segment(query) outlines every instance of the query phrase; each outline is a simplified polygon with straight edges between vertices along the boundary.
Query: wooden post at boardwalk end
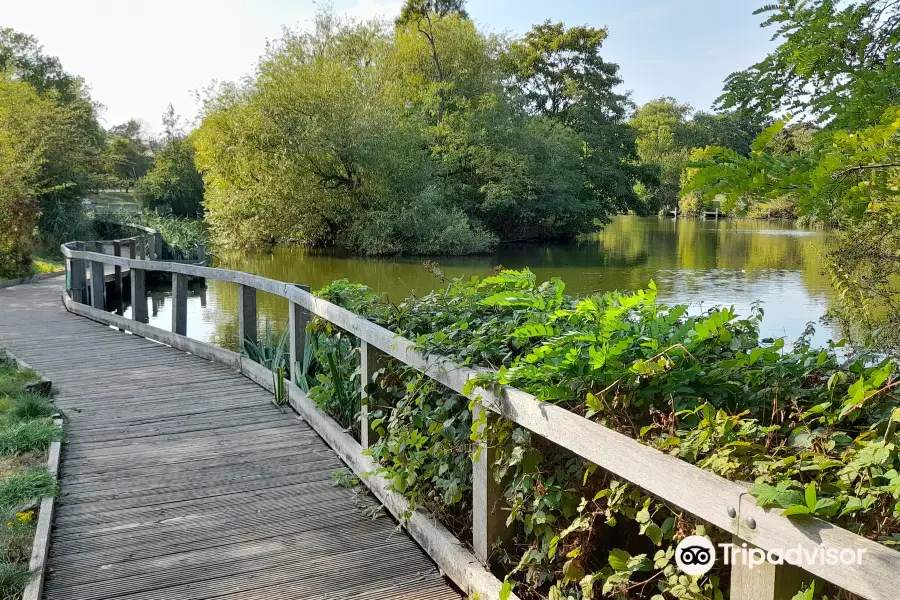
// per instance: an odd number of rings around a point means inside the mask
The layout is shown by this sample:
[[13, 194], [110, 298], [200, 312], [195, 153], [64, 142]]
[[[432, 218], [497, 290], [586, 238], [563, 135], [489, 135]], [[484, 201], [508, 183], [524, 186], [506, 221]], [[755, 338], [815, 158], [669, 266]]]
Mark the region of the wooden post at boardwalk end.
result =
[[[88, 299], [86, 261], [82, 259], [72, 259], [68, 261], [70, 273], [69, 285], [70, 293], [70, 297], [76, 302], [87, 305]], [[84, 242], [77, 242], [75, 246], [75, 250], [82, 251], [86, 248]]]
[[162, 235], [158, 232], [154, 232], [151, 236], [153, 247], [152, 251], [154, 260], [161, 261], [163, 258], [163, 250]]
[[[487, 432], [479, 442], [477, 457], [473, 459], [473, 549], [476, 556], [486, 567], [491, 568], [491, 547], [499, 540], [503, 542], [509, 540], [512, 531], [505, 523], [509, 512], [502, 510], [505, 506], [503, 483], [497, 483], [493, 474], [493, 465], [496, 459], [496, 445]], [[474, 422], [486, 417], [488, 427], [501, 418], [477, 402], [472, 417]], [[482, 433], [486, 425], [481, 425]]]
[[[147, 306], [145, 275], [145, 270], [133, 268], [130, 269], [130, 295], [132, 307], [132, 319], [139, 322], [145, 323], [149, 322], [149, 318]], [[131, 241], [129, 256], [132, 260], [136, 258], [137, 246], [141, 246], [141, 252], [143, 255], [143, 242], [141, 238], [137, 238]]]
[[[104, 293], [105, 291], [105, 283], [104, 264], [97, 261], [91, 261], [91, 279], [90, 283], [91, 299], [91, 306], [101, 310], [105, 309]], [[103, 254], [103, 245], [98, 242], [94, 242], [91, 244], [93, 252]]]
[[148, 255], [147, 248], [150, 242], [148, 236], [141, 236], [137, 238], [138, 252], [140, 260], [146, 260]]
[[257, 325], [257, 290], [249, 286], [239, 284], [238, 303], [238, 311], [239, 321], [238, 326], [239, 346], [243, 351], [246, 341], [256, 344], [258, 340]]
[[370, 416], [373, 411], [368, 403], [374, 398], [365, 390], [367, 386], [374, 382], [375, 373], [384, 367], [389, 357], [379, 349], [363, 340], [360, 347], [360, 375], [361, 379], [360, 418], [360, 443], [363, 448], [369, 447], [377, 441], [377, 434], [372, 427]]
[[172, 275], [172, 300], [173, 304], [172, 315], [172, 332], [181, 335], [186, 335], [187, 325], [187, 306], [188, 284], [188, 275], [176, 273]]
[[[306, 350], [305, 346], [306, 340], [306, 329], [310, 319], [308, 311], [293, 302], [289, 302], [289, 326], [290, 344], [289, 365], [293, 381], [297, 382], [299, 373], [298, 369], [298, 365], [302, 364]], [[307, 292], [311, 291], [308, 285], [294, 284], [299, 288]]]

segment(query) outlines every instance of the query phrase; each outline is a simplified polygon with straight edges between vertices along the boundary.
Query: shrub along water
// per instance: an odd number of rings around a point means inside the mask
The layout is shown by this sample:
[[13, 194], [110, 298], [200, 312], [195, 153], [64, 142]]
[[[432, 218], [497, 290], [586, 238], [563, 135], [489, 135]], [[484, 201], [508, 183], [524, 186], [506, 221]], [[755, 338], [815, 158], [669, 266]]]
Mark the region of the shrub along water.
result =
[[[754, 482], [751, 492], [761, 506], [785, 508], [791, 518], [819, 517], [890, 546], [900, 544], [900, 467], [896, 426], [900, 418], [900, 384], [895, 363], [834, 343], [823, 349], [810, 347], [808, 333], [792, 343], [760, 339], [761, 306], [742, 319], [732, 308], [718, 307], [694, 316], [684, 307], [658, 304], [655, 285], [633, 293], [612, 292], [581, 299], [569, 298], [560, 279], [540, 283], [528, 270], [449, 282], [444, 290], [394, 305], [365, 287], [342, 281], [324, 287], [318, 294], [416, 341], [421, 350], [444, 354], [463, 364], [490, 368], [475, 383], [512, 385], [633, 437], [646, 444], [729, 479]], [[592, 598], [602, 594], [620, 598], [722, 598], [730, 572], [721, 566], [700, 579], [681, 576], [674, 565], [674, 545], [687, 534], [704, 533], [721, 542], [731, 537], [523, 429], [503, 421], [487, 432], [500, 444], [493, 475], [503, 482], [514, 539], [499, 554], [511, 589], [524, 598]], [[470, 402], [409, 369], [389, 362], [372, 385], [374, 424], [381, 437], [370, 451], [395, 489], [415, 504], [428, 506], [461, 537], [469, 536], [471, 501], [471, 451], [479, 423], [472, 423]]]

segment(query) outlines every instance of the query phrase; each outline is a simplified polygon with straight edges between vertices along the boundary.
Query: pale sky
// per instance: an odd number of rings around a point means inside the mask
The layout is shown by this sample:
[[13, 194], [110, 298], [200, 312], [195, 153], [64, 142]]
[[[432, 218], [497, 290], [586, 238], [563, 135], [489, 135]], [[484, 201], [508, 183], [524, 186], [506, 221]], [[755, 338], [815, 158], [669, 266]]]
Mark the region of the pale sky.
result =
[[[307, 27], [318, 3], [308, 0], [157, 0], [150, 2], [124, 2], [117, 0], [0, 0], [0, 24], [38, 37], [48, 53], [59, 57], [67, 71], [85, 77], [94, 99], [105, 105], [104, 125], [109, 126], [134, 118], [142, 119], [158, 132], [161, 115], [170, 101], [189, 120], [196, 115], [198, 106], [193, 93], [215, 81], [235, 81], [252, 70], [268, 39], [279, 38], [283, 27]], [[773, 46], [770, 31], [759, 29], [760, 17], [751, 15], [765, 0], [468, 0], [469, 14], [485, 29], [498, 32], [524, 33], [533, 24], [549, 19], [572, 25], [608, 26], [610, 35], [605, 45], [604, 59], [620, 64], [624, 85], [638, 104], [666, 94], [706, 110], [720, 92], [724, 77], [763, 58]], [[397, 15], [401, 0], [333, 0], [334, 8], [358, 18]]]

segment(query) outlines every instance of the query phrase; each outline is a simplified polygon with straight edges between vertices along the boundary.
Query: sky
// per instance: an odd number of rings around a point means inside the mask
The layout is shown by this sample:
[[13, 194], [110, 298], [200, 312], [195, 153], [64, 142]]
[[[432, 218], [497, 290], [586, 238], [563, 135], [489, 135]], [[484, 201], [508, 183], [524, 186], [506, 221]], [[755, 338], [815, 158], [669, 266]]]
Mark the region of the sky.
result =
[[[155, 0], [151, 2], [123, 2], [119, 0], [0, 0], [0, 25], [37, 36], [47, 53], [58, 56], [67, 71], [85, 78], [94, 100], [106, 106], [101, 119], [107, 127], [135, 118], [145, 121], [152, 132], [161, 130], [160, 117], [170, 102], [190, 122], [198, 112], [197, 92], [215, 81], [234, 81], [252, 71], [268, 40], [280, 37], [283, 27], [306, 28], [319, 4], [310, 0]], [[698, 109], [708, 109], [721, 91], [723, 78], [760, 60], [773, 48], [770, 31], [759, 28], [760, 17], [751, 14], [763, 0], [468, 0], [468, 12], [487, 31], [523, 34], [534, 24], [548, 19], [574, 25], [608, 26], [609, 36], [603, 51], [604, 59], [620, 64], [623, 86], [638, 104], [663, 96], [671, 96]], [[401, 0], [333, 0], [336, 11], [362, 19], [382, 16], [393, 18], [399, 11]]]

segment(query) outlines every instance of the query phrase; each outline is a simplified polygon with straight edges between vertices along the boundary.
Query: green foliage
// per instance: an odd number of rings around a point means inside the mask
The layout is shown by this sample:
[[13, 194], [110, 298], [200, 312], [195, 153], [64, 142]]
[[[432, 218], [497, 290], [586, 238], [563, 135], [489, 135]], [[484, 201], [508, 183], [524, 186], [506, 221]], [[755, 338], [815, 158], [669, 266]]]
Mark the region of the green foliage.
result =
[[[30, 87], [41, 100], [0, 95], [0, 113], [11, 110], [19, 118], [7, 125], [13, 133], [0, 146], [5, 150], [25, 147], [24, 158], [12, 162], [20, 172], [14, 175], [12, 192], [0, 192], [0, 196], [11, 193], [19, 196], [23, 202], [37, 201], [39, 214], [38, 223], [43, 236], [52, 246], [64, 238], [71, 239], [68, 221], [56, 217], [61, 214], [72, 215], [81, 209], [81, 202], [103, 145], [104, 136], [96, 117], [96, 106], [91, 100], [82, 80], [64, 71], [58, 59], [46, 55], [36, 39], [8, 28], [0, 28], [0, 82], [4, 89], [10, 84]], [[3, 189], [9, 185], [4, 174]]]
[[180, 217], [197, 217], [202, 216], [203, 209], [202, 205], [204, 190], [202, 178], [194, 163], [195, 149], [187, 138], [175, 138], [156, 153], [153, 169], [137, 184], [136, 195], [145, 207], [155, 212], [169, 212]]
[[[609, 292], [578, 300], [565, 295], [562, 281], [538, 282], [531, 272], [503, 271], [489, 278], [452, 281], [445, 290], [390, 305], [365, 289], [339, 283], [319, 293], [413, 340], [423, 351], [444, 354], [462, 364], [497, 369], [480, 375], [471, 385], [509, 384], [636, 438], [646, 444], [729, 479], [755, 482], [751, 492], [760, 504], [785, 508], [794, 519], [811, 514], [892, 546], [897, 541], [889, 523], [900, 516], [892, 491], [900, 480], [900, 455], [895, 421], [900, 421], [900, 382], [894, 362], [865, 355], [843, 355], [842, 344], [812, 349], [807, 334], [792, 343], [759, 339], [761, 308], [742, 319], [729, 307], [718, 307], [692, 316], [684, 306], [668, 307], [657, 303], [655, 285], [634, 293]], [[720, 568], [697, 580], [680, 577], [674, 564], [674, 546], [682, 536], [695, 533], [726, 542], [729, 534], [700, 526], [693, 518], [506, 421], [485, 428], [498, 449], [493, 475], [505, 485], [515, 539], [500, 556], [511, 585], [554, 597], [585, 598], [623, 594], [637, 584], [668, 598], [720, 598], [729, 573]], [[427, 505], [462, 536], [466, 533], [471, 481], [467, 456], [486, 421], [473, 421], [468, 402], [414, 373], [390, 363], [377, 374], [372, 388], [379, 441], [371, 450], [384, 476], [415, 505]]]
[[31, 577], [31, 574], [27, 562], [22, 564], [0, 563], [0, 598], [11, 600], [20, 597], [22, 592], [27, 585]]
[[520, 40], [514, 40], [503, 60], [526, 103], [527, 109], [564, 124], [578, 136], [581, 158], [580, 172], [585, 180], [578, 199], [593, 208], [589, 220], [605, 221], [609, 215], [631, 209], [641, 210], [634, 188], [636, 183], [656, 184], [656, 171], [634, 164], [637, 158], [634, 131], [623, 121], [631, 103], [627, 96], [614, 91], [622, 82], [617, 64], [603, 60], [601, 53], [602, 44], [608, 36], [607, 29], [582, 26], [567, 28], [562, 24], [548, 21], [534, 27]]
[[360, 482], [358, 478], [350, 471], [346, 469], [337, 469], [332, 475], [332, 483], [334, 487], [352, 488], [358, 486]]
[[[623, 121], [627, 100], [613, 93], [618, 66], [600, 60], [601, 33], [582, 28], [537, 30], [511, 46], [502, 37], [485, 34], [466, 16], [462, 2], [408, 2], [396, 24], [347, 22], [326, 11], [318, 15], [314, 32], [289, 34], [269, 48], [251, 82], [217, 87], [207, 98], [202, 125], [192, 138], [206, 187], [206, 214], [214, 240], [229, 247], [295, 242], [316, 246], [335, 246], [363, 254], [465, 254], [489, 250], [500, 240], [569, 239], [594, 228], [634, 199], [633, 186], [646, 170], [635, 164], [634, 138]], [[562, 109], [535, 111], [535, 101], [508, 84], [512, 75], [536, 89], [543, 79], [558, 82], [577, 73]], [[561, 51], [550, 50], [553, 35], [568, 44]], [[561, 64], [564, 53], [579, 63], [571, 68]]]
[[15, 423], [9, 423], [0, 429], [0, 456], [10, 456], [28, 452], [42, 452], [47, 450], [52, 442], [62, 440], [62, 429], [55, 425], [51, 419], [36, 419]]
[[7, 413], [11, 419], [22, 421], [28, 421], [48, 418], [59, 412], [57, 408], [45, 398], [38, 394], [26, 391], [13, 395], [12, 401]]
[[[670, 97], [665, 97], [648, 102], [636, 111], [629, 122], [636, 132], [638, 155], [643, 163], [659, 167], [660, 177], [658, 182], [650, 187], [644, 200], [647, 212], [671, 209], [677, 205], [685, 170], [690, 165], [692, 149], [713, 145], [726, 147], [741, 157], [749, 152], [752, 126], [742, 120], [734, 113], [711, 114], [699, 112], [691, 116], [693, 108]], [[681, 212], [690, 213], [679, 207]]]
[[41, 498], [48, 495], [55, 495], [58, 491], [57, 483], [53, 476], [44, 468], [35, 468], [11, 475], [0, 483], [0, 508], [9, 509], [18, 507], [29, 501]]
[[271, 324], [266, 320], [263, 336], [255, 342], [248, 339], [242, 340], [242, 353], [254, 361], [274, 372], [280, 369], [289, 369], [289, 360], [290, 342], [289, 331], [286, 329], [277, 334]]

